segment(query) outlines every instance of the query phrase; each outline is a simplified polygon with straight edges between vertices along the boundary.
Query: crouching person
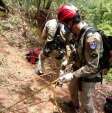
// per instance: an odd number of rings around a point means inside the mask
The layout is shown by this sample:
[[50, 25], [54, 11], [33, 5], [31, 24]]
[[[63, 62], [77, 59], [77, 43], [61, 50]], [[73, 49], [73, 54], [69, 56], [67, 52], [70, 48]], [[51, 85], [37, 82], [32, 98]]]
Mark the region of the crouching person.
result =
[[[54, 55], [56, 59], [58, 59], [60, 62], [60, 68], [62, 65], [62, 67], [67, 64], [66, 51], [66, 38], [64, 38], [69, 36], [69, 30], [62, 24], [58, 23], [56, 19], [53, 19], [48, 21], [47, 22], [44, 27], [41, 37], [42, 39], [46, 40], [43, 48], [39, 56], [39, 59], [37, 63], [36, 68], [35, 70], [38, 75], [40, 75], [44, 73], [44, 63], [43, 65], [45, 58], [46, 58], [50, 56], [50, 55]], [[62, 73], [62, 69], [60, 72]]]

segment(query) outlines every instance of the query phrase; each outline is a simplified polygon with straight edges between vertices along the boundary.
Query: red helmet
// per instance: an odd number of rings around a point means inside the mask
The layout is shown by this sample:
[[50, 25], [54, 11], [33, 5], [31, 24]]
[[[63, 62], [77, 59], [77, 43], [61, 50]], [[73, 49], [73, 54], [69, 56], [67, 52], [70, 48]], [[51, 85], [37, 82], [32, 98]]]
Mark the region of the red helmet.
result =
[[[78, 13], [78, 9], [72, 5], [63, 5], [61, 6], [60, 6], [57, 13], [58, 15], [58, 20], [61, 22], [67, 22], [78, 17], [80, 17], [80, 15]], [[76, 20], [77, 20], [77, 19], [76, 18]]]

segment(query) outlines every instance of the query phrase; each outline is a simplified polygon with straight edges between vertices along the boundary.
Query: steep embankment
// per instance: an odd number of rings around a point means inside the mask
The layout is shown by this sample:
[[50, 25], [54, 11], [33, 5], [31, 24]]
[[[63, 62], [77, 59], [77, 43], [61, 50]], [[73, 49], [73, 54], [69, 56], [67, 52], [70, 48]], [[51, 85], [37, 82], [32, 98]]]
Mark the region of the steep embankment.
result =
[[[40, 39], [38, 39], [38, 37], [39, 36], [35, 37], [30, 30], [31, 30], [25, 20], [20, 17], [23, 15], [16, 14], [14, 15], [9, 15], [8, 18], [1, 19], [0, 23], [1, 27], [0, 36], [0, 112], [11, 113], [38, 113], [49, 113], [53, 112], [54, 109], [56, 109], [54, 103], [53, 95], [52, 91], [48, 88], [39, 93], [35, 93], [33, 92], [40, 90], [43, 86], [48, 85], [48, 84], [47, 80], [52, 78], [52, 79], [56, 78], [52, 76], [55, 76], [56, 71], [55, 71], [57, 67], [54, 61], [52, 61], [53, 64], [48, 66], [50, 63], [52, 59], [50, 57], [47, 62], [47, 68], [46, 75], [44, 75], [44, 79], [41, 78], [36, 75], [34, 70], [34, 66], [28, 63], [25, 58], [25, 55], [27, 51], [28, 47], [32, 47], [39, 46], [39, 42], [35, 41]], [[53, 67], [53, 71], [50, 71], [50, 66]], [[21, 102], [16, 105], [15, 106], [14, 104], [19, 101]], [[56, 92], [63, 95], [64, 93]], [[14, 105], [13, 107], [9, 108], [9, 107], [13, 105]]]
[[[66, 85], [62, 88], [56, 87], [53, 86], [43, 90], [39, 93], [38, 92], [42, 87], [48, 85], [48, 84], [50, 80], [56, 78], [56, 75], [57, 69], [55, 61], [50, 58], [46, 61], [46, 71], [45, 75], [42, 75], [45, 77], [39, 77], [35, 74], [34, 69], [35, 66], [31, 65], [27, 62], [25, 58], [25, 54], [28, 48], [28, 47], [35, 46], [33, 45], [37, 46], [40, 44], [36, 41], [39, 40], [39, 37], [32, 34], [30, 26], [29, 26], [21, 15], [17, 13], [13, 14], [9, 14], [8, 18], [2, 19], [0, 19], [0, 113], [54, 113], [58, 113], [63, 111], [65, 113], [72, 113], [71, 109], [66, 107], [66, 106], [58, 104], [56, 103], [62, 103], [62, 99], [67, 100], [69, 99], [69, 94]], [[101, 113], [102, 105], [103, 107], [104, 101], [105, 95], [106, 95], [110, 92], [112, 92], [112, 86], [109, 84], [104, 83], [103, 85], [98, 85], [94, 94], [97, 109], [99, 110], [99, 113]]]

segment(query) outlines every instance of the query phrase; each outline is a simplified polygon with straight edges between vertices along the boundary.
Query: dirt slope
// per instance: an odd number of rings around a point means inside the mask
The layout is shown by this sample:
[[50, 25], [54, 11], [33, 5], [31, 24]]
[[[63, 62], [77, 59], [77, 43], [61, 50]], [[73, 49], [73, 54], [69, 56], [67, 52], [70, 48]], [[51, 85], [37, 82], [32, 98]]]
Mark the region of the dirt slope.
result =
[[[55, 105], [53, 105], [54, 100], [52, 98], [54, 97], [52, 91], [47, 88], [40, 93], [39, 94], [35, 93], [33, 96], [33, 93], [46, 85], [48, 85], [48, 82], [46, 82], [35, 74], [33, 67], [35, 67], [26, 62], [25, 58], [24, 57], [24, 51], [21, 51], [17, 48], [12, 47], [8, 45], [8, 44], [4, 38], [5, 37], [1, 37], [0, 40], [1, 43], [0, 48], [0, 89], [0, 108], [1, 112], [5, 110], [4, 109], [14, 104], [20, 100], [21, 100], [21, 103], [12, 107], [11, 109], [7, 109], [9, 110], [4, 112], [9, 113], [9, 111], [11, 111], [15, 110], [14, 113], [23, 113], [24, 110], [24, 113], [50, 113], [55, 109]], [[58, 95], [63, 95], [67, 96], [64, 94], [65, 90], [64, 92], [56, 91]], [[49, 79], [50, 77], [50, 74], [47, 75], [43, 77], [46, 79]], [[23, 102], [24, 98], [28, 98], [25, 101], [24, 100]], [[59, 90], [59, 89], [60, 88], [56, 89]]]
[[[48, 85], [48, 80], [56, 78], [57, 77], [54, 77], [57, 71], [57, 68], [55, 62], [50, 57], [47, 61], [47, 66], [46, 75], [43, 76], [45, 77], [39, 77], [35, 74], [34, 70], [34, 66], [28, 63], [25, 58], [25, 54], [29, 46], [29, 43], [35, 42], [38, 38], [38, 36], [36, 37], [29, 32], [30, 31], [29, 27], [25, 21], [21, 19], [20, 15], [18, 14], [14, 14], [16, 15], [11, 15], [6, 19], [0, 19], [0, 29], [1, 27], [0, 34], [0, 113], [59, 113], [63, 111], [63, 113], [72, 113], [73, 111], [69, 108], [62, 108], [62, 106], [56, 104], [61, 102], [61, 100], [69, 100], [69, 95], [66, 84], [63, 88], [61, 88], [52, 86], [43, 90], [39, 93], [38, 94], [38, 90], [47, 85]], [[99, 111], [99, 113], [102, 113], [102, 107], [104, 103], [105, 97], [109, 92], [112, 92], [112, 88], [111, 84], [107, 84], [105, 83], [102, 85], [98, 85], [94, 94], [96, 106]], [[37, 44], [38, 46], [38, 42], [37, 42], [33, 44]], [[48, 66], [48, 64], [51, 64], [51, 65]], [[57, 110], [57, 108], [59, 109], [61, 110]], [[15, 105], [13, 104], [18, 103]], [[52, 64], [51, 63], [52, 60]]]

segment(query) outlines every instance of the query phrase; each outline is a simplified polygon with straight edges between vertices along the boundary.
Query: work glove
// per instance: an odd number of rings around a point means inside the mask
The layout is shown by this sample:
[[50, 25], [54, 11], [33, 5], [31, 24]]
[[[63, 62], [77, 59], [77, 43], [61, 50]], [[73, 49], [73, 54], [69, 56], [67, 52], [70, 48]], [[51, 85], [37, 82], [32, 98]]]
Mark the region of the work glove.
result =
[[59, 77], [59, 81], [60, 83], [64, 83], [69, 81], [73, 79], [73, 73], [68, 73], [66, 74], [65, 74]]

